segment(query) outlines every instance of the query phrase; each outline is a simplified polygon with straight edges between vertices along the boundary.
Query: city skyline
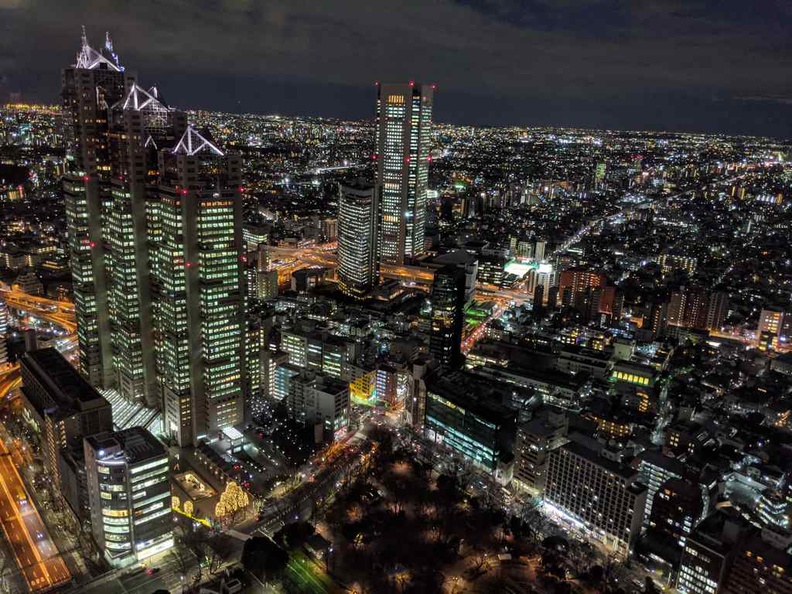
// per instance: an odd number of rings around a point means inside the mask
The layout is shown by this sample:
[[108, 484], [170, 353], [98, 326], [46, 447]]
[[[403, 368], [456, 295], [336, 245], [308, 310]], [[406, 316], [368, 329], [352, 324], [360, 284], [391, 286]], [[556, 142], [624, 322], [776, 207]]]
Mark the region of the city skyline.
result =
[[[213, 10], [217, 21], [204, 19], [205, 6], [170, 3], [132, 13], [120, 5], [94, 10], [89, 2], [75, 4], [64, 11], [59, 4], [31, 19], [39, 3], [17, 0], [0, 5], [8, 26], [0, 45], [6, 57], [0, 64], [0, 98], [19, 91], [26, 100], [52, 101], [58, 93], [46, 73], [53, 55], [68, 61], [72, 52], [68, 42], [84, 23], [94, 41], [110, 28], [129, 63], [149, 76], [145, 84], [173, 81], [167, 99], [179, 107], [253, 113], [277, 113], [358, 119], [374, 117], [370, 99], [375, 81], [422, 80], [437, 83], [445, 98], [435, 114], [438, 122], [475, 125], [587, 127], [600, 129], [694, 131], [789, 137], [792, 94], [788, 81], [789, 43], [780, 26], [790, 11], [780, 3], [765, 3], [745, 19], [738, 3], [728, 2], [711, 11], [703, 1], [676, 7], [671, 1], [649, 6], [571, 2], [555, 7], [543, 3], [479, 2], [442, 2], [430, 9], [407, 5], [392, 16], [379, 7], [363, 10], [352, 2], [326, 7], [229, 1]], [[40, 38], [25, 32], [33, 23], [48, 34]], [[378, 38], [365, 29], [369, 22], [381, 22]], [[336, 40], [338, 30], [362, 44]], [[407, 43], [400, 53], [393, 44], [401, 36]], [[175, 31], [170, 22], [182, 22]]]
[[[29, 54], [61, 88], [59, 105], [0, 102], [0, 544], [0, 591], [100, 594], [146, 592], [454, 594], [792, 594], [792, 140], [755, 136], [538, 127], [479, 127], [436, 124], [476, 95], [475, 118], [511, 118], [501, 101], [526, 102], [533, 91], [555, 95], [555, 109], [585, 119], [607, 85], [613, 97], [666, 77], [692, 93], [722, 77], [705, 59], [709, 50], [730, 61], [731, 90], [752, 82], [757, 94], [739, 100], [755, 106], [785, 96], [781, 53], [747, 73], [742, 62], [703, 33], [731, 34], [730, 48], [744, 52], [747, 42], [726, 25], [741, 14], [743, 32], [764, 32], [756, 47], [788, 47], [776, 34], [788, 10], [779, 4], [736, 13], [732, 1], [522, 0], [438, 0], [416, 11], [409, 0], [387, 11], [351, 0], [306, 5], [248, 0], [140, 0], [146, 15], [132, 14], [119, 0], [71, 1], [69, 11], [47, 10], [48, 0], [0, 0], [0, 16], [34, 14], [29, 40], [0, 33], [0, 70], [20, 63], [18, 49], [43, 36], [48, 42]], [[287, 64], [289, 77], [269, 81], [275, 103], [300, 79], [305, 86], [288, 109], [356, 110], [355, 82], [376, 69], [378, 81], [364, 92], [373, 118], [274, 117], [182, 108], [185, 104], [235, 100]], [[539, 87], [520, 74], [551, 65], [543, 52], [521, 61], [540, 32], [560, 57], [565, 34], [601, 68], [547, 72]], [[602, 113], [620, 119], [672, 113], [657, 94], [637, 113], [613, 99]], [[69, 33], [72, 51], [59, 64], [56, 31], [87, 15], [92, 18]], [[669, 54], [647, 61], [660, 40], [687, 61], [673, 64]], [[658, 26], [685, 22], [696, 43]], [[622, 61], [603, 63], [602, 45], [615, 44]], [[277, 59], [250, 74], [251, 63], [277, 49]], [[568, 95], [563, 80], [580, 82], [588, 97]], [[325, 43], [307, 70], [299, 53]], [[336, 74], [345, 95], [327, 95], [327, 80]], [[747, 123], [726, 106], [701, 124], [726, 116]], [[515, 47], [509, 63], [496, 64], [504, 45]], [[451, 26], [460, 14], [479, 27]], [[687, 103], [674, 122], [696, 116]], [[326, 42], [329, 22], [338, 40]]]

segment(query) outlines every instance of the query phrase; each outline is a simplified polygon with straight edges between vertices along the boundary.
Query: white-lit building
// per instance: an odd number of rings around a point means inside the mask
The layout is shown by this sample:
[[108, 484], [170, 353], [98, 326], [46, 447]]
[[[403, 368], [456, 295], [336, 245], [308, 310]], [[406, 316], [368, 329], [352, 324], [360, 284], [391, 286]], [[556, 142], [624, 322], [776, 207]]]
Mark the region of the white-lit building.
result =
[[427, 201], [428, 165], [430, 154], [433, 95], [433, 86], [411, 83], [405, 84], [382, 84], [378, 88], [376, 146], [377, 185], [380, 193], [378, 251], [380, 262], [401, 265], [407, 259], [420, 255], [424, 250], [425, 221]]
[[102, 433], [84, 438], [84, 448], [87, 486], [93, 536], [110, 563], [116, 567], [142, 561], [151, 556], [169, 549], [174, 545], [170, 482], [170, 469], [167, 448], [150, 433], [141, 427], [134, 427], [123, 431]]
[[545, 500], [552, 511], [559, 512], [587, 529], [593, 537], [601, 541], [618, 555], [624, 557], [631, 555], [633, 545], [641, 530], [647, 492], [646, 486], [638, 482], [638, 473], [633, 469], [615, 462], [576, 442], [571, 442], [551, 452], [549, 456], [545, 493]]
[[339, 184], [338, 230], [338, 276], [339, 286], [343, 292], [357, 298], [363, 298], [378, 282], [378, 266], [376, 254], [377, 236], [378, 192], [375, 186], [360, 181], [353, 184]]

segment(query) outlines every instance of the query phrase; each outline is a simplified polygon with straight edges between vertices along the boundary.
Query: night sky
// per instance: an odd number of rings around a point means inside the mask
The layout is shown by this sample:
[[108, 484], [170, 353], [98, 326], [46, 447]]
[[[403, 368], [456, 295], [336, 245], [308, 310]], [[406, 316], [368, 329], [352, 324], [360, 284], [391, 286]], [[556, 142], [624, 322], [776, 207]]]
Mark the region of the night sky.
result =
[[73, 63], [79, 45], [80, 25], [85, 23], [91, 43], [99, 47], [108, 29], [124, 66], [139, 74], [141, 85], [158, 84], [171, 105], [232, 111], [365, 118], [373, 117], [374, 81], [420, 80], [439, 84], [434, 117], [439, 122], [485, 125], [550, 125], [604, 128], [718, 132], [792, 137], [792, 0], [339, 0], [0, 0], [0, 102], [18, 90], [26, 100], [57, 101], [61, 67]]

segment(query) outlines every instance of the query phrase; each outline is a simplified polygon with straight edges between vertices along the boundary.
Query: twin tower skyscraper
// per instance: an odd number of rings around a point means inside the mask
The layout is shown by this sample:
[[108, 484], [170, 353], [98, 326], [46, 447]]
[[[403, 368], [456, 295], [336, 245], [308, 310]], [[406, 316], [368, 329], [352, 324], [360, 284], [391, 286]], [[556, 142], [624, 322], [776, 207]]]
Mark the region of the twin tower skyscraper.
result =
[[245, 337], [241, 185], [241, 158], [223, 151], [210, 136], [191, 127], [184, 113], [168, 106], [156, 87], [144, 88], [123, 68], [108, 36], [102, 49], [90, 47], [84, 31], [76, 63], [63, 71], [62, 95], [69, 142], [70, 170], [63, 181], [78, 333], [79, 370], [95, 387], [116, 389], [125, 397], [162, 410], [164, 430], [181, 445], [194, 444], [202, 436], [244, 421]]
[[346, 293], [358, 298], [364, 297], [376, 283], [381, 265], [399, 266], [424, 253], [428, 181], [428, 166], [430, 158], [434, 85], [410, 84], [378, 84], [375, 154], [375, 181], [373, 185], [362, 183], [341, 186], [339, 200], [338, 276], [341, 289]]

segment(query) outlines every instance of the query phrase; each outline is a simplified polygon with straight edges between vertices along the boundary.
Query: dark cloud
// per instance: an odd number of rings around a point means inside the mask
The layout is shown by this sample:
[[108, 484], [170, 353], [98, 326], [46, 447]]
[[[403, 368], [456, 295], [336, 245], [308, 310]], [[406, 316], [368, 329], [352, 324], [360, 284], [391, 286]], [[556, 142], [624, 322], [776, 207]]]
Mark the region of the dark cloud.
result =
[[185, 107], [362, 117], [372, 115], [374, 80], [426, 79], [440, 84], [436, 112], [437, 120], [482, 124], [549, 124], [599, 127], [685, 129], [792, 136], [792, 114], [787, 104], [776, 101], [744, 101], [745, 97], [792, 97], [792, 36], [788, 36], [792, 4], [784, 0], [747, 3], [733, 0], [407, 0], [387, 3], [368, 0], [136, 0], [0, 0], [0, 78], [5, 77], [0, 97], [15, 89], [38, 100], [57, 97], [60, 67], [72, 61], [78, 45], [80, 24], [85, 24], [91, 38], [98, 42], [108, 28], [113, 33], [116, 49], [127, 67], [138, 72], [144, 83], [159, 82], [171, 102]]

